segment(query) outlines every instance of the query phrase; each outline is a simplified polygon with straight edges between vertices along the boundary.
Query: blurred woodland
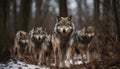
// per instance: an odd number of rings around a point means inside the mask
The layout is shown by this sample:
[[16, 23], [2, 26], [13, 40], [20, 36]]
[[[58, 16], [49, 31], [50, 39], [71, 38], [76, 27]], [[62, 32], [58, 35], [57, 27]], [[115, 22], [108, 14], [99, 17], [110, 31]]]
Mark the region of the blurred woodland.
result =
[[[120, 0], [0, 0], [0, 62], [5, 61], [10, 58], [10, 54], [9, 49], [14, 43], [14, 39], [17, 31], [22, 30], [28, 32], [34, 27], [41, 27], [39, 26], [45, 27], [48, 33], [52, 34], [56, 20], [56, 16], [67, 16], [72, 15], [73, 17], [73, 19], [76, 29], [80, 29], [85, 26], [92, 25], [96, 26], [95, 27], [96, 37], [93, 38], [93, 40], [90, 45], [90, 52], [96, 51], [96, 53], [94, 53], [90, 56], [94, 56], [94, 54], [98, 54], [101, 56], [94, 59], [93, 60], [94, 63], [88, 64], [90, 65], [92, 69], [97, 69], [102, 67], [106, 68], [105, 67], [117, 65], [120, 67], [120, 43], [119, 45], [120, 39]], [[100, 61], [101, 62], [94, 62], [99, 60], [104, 60], [104, 62]], [[119, 62], [119, 66], [118, 64]]]

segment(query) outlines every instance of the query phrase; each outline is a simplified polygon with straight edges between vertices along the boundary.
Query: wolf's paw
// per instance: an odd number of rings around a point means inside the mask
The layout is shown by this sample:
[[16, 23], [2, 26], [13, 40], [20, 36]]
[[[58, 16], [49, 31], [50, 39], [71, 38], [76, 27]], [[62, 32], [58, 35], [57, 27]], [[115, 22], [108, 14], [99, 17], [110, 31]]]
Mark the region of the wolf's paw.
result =
[[70, 62], [69, 61], [65, 61], [65, 66], [68, 68], [70, 68]]
[[63, 63], [60, 63], [59, 68], [63, 68], [64, 67]]

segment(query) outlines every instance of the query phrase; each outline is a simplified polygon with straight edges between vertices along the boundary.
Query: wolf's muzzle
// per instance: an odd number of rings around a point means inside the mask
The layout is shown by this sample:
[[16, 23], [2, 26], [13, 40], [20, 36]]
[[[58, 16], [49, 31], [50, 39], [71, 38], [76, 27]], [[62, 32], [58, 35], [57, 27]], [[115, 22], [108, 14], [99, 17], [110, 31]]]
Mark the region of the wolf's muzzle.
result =
[[66, 33], [66, 31], [67, 30], [63, 29], [63, 33]]

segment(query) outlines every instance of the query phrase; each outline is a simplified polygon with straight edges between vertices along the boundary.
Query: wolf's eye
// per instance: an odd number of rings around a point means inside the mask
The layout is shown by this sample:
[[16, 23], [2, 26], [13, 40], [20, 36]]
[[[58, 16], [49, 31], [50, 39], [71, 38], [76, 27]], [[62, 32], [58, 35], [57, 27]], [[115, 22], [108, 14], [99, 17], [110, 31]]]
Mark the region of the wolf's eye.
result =
[[21, 40], [23, 40], [23, 38], [18, 39]]
[[33, 33], [33, 37], [34, 36], [38, 35], [38, 33]]
[[62, 24], [60, 21], [57, 25], [57, 26], [61, 26]]
[[90, 31], [85, 31], [85, 33], [90, 33]]
[[35, 35], [35, 33], [32, 34]]
[[46, 33], [44, 32], [41, 34], [46, 35]]
[[71, 23], [67, 23], [66, 25], [68, 26], [72, 26]]

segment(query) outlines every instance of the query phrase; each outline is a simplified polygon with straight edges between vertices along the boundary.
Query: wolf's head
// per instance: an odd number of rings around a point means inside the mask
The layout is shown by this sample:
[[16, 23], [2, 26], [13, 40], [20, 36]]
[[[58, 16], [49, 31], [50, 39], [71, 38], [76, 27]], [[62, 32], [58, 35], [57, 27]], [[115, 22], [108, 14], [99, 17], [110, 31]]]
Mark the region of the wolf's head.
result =
[[27, 43], [28, 45], [28, 39], [29, 41], [27, 33], [23, 31], [18, 31], [16, 35], [16, 41], [18, 42], [20, 46], [26, 46]]
[[85, 27], [77, 32], [79, 36], [84, 37], [89, 37], [90, 38], [94, 36], [95, 32], [95, 27], [93, 26], [88, 26], [86, 27]]
[[47, 32], [46, 34], [46, 29], [44, 29], [41, 27], [36, 27], [38, 28], [33, 28], [29, 33], [29, 35], [32, 40], [39, 41], [39, 42], [46, 38]]
[[95, 34], [95, 27], [93, 26], [89, 26], [85, 27], [82, 29], [78, 31], [77, 32], [79, 38], [80, 36], [80, 41], [86, 44], [89, 43], [94, 36]]
[[85, 33], [86, 36], [91, 38], [92, 37], [95, 35], [95, 27], [93, 26], [88, 26], [87, 28], [86, 26]]
[[57, 20], [57, 21], [55, 25], [54, 31], [57, 33], [58, 33], [63, 36], [67, 36], [71, 34], [72, 33], [74, 29], [74, 25], [72, 21], [72, 17], [71, 16], [67, 17], [59, 17], [58, 15]]

